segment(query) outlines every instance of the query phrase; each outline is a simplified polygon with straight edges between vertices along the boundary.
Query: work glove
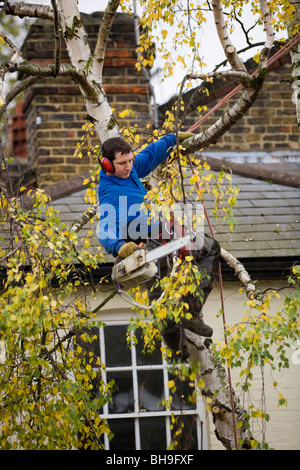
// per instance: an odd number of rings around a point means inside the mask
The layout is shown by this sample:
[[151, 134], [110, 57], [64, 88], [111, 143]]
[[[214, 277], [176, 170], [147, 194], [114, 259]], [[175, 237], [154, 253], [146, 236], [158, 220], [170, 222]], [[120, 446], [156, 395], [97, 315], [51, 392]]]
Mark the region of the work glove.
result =
[[134, 253], [134, 251], [139, 247], [133, 242], [129, 242], [122, 245], [118, 252], [118, 255], [123, 258], [127, 258], [129, 256]]
[[180, 132], [178, 133], [179, 141], [180, 142], [181, 142], [186, 139], [194, 136], [196, 134], [194, 134], [190, 132]]

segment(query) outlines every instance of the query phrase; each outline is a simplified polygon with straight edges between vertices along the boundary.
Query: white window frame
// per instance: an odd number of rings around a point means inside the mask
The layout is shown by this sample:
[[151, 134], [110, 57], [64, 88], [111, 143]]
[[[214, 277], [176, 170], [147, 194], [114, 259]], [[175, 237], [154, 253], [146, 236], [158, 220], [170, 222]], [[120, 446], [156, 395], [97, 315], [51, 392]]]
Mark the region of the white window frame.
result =
[[[133, 418], [134, 422], [135, 436], [135, 444], [136, 450], [141, 450], [141, 443], [139, 427], [139, 420], [145, 417], [165, 417], [166, 442], [168, 448], [171, 443], [171, 436], [170, 421], [172, 416], [189, 415], [197, 415], [197, 444], [198, 450], [204, 450], [208, 449], [208, 435], [206, 423], [206, 413], [204, 404], [200, 393], [197, 393], [197, 399], [195, 408], [188, 410], [175, 410], [167, 409], [159, 411], [151, 411], [139, 412], [138, 371], [147, 370], [163, 370], [164, 390], [165, 397], [169, 397], [168, 378], [168, 369], [170, 366], [163, 357], [162, 364], [154, 365], [137, 365], [136, 358], [135, 347], [131, 346], [131, 356], [132, 360], [131, 366], [109, 367], [106, 366], [105, 346], [104, 341], [104, 330], [105, 326], [114, 326], [129, 325], [128, 321], [116, 321], [108, 322], [106, 321], [104, 326], [100, 326], [99, 333], [101, 362], [105, 365], [106, 369], [103, 372], [103, 379], [105, 384], [107, 384], [107, 376], [109, 372], [128, 371], [132, 371], [133, 381], [134, 407], [134, 411], [130, 413], [109, 413], [108, 402], [103, 407], [102, 418], [107, 420], [120, 419], [128, 419]], [[110, 450], [108, 435], [104, 434], [104, 440], [105, 450]]]

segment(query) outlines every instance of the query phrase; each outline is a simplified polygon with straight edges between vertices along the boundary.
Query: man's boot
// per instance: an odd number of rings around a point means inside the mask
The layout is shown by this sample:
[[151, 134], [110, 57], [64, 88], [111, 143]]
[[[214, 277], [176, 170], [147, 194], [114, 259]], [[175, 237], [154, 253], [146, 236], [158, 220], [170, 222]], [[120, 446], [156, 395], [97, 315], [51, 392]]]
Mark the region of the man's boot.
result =
[[211, 290], [210, 286], [201, 289], [201, 298], [188, 295], [185, 299], [189, 306], [189, 313], [193, 317], [190, 319], [182, 318], [181, 321], [182, 326], [187, 329], [198, 335], [206, 337], [211, 337], [213, 334], [213, 329], [209, 326], [204, 323], [203, 317], [202, 308]]
[[163, 339], [167, 347], [172, 351], [175, 358], [179, 359], [183, 362], [187, 360], [190, 355], [188, 348], [185, 334], [183, 329], [181, 325], [174, 323], [176, 322], [171, 322], [167, 327], [163, 329], [162, 334]]
[[201, 313], [194, 316], [190, 319], [183, 318], [181, 319], [181, 323], [183, 327], [200, 336], [207, 337], [211, 337], [213, 334], [213, 329], [209, 326], [204, 323], [202, 313]]

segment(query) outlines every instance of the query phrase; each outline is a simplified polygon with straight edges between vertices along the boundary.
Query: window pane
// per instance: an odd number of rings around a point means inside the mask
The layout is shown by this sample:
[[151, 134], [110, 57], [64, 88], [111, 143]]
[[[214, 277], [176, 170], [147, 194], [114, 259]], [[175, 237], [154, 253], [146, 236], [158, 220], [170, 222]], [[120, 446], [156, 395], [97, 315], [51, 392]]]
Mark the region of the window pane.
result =
[[158, 417], [156, 418], [150, 417], [148, 418], [143, 418], [139, 419], [140, 427], [141, 450], [165, 450], [167, 445], [166, 440], [165, 417]]
[[109, 403], [109, 413], [115, 414], [118, 413], [129, 413], [134, 411], [133, 385], [132, 375], [131, 371], [114, 371], [112, 372], [108, 372], [107, 377], [107, 381], [114, 380], [115, 382], [115, 391], [111, 394], [112, 399], [112, 403]]
[[182, 432], [176, 435], [175, 439], [176, 441], [176, 450], [198, 450], [197, 433], [197, 415], [180, 415], [177, 419], [172, 430], [172, 441], [175, 434], [179, 429], [182, 429]]
[[135, 347], [136, 348], [136, 352], [137, 364], [140, 365], [145, 365], [162, 364], [162, 356], [161, 351], [160, 349], [161, 345], [160, 341], [156, 341], [155, 344], [155, 349], [151, 355], [148, 351], [144, 352], [143, 350], [144, 338], [143, 338], [141, 330], [137, 330], [135, 334], [138, 341], [138, 342]]
[[138, 374], [139, 398], [139, 403], [140, 411], [160, 411], [165, 409], [164, 405], [161, 404], [161, 402], [164, 398], [164, 391], [163, 370], [146, 370], [144, 371], [139, 371]]
[[118, 325], [116, 326], [106, 326], [104, 329], [105, 344], [106, 362], [106, 367], [114, 367], [127, 366], [131, 365], [131, 351], [127, 343], [126, 337], [127, 331], [127, 325]]
[[110, 450], [135, 450], [135, 440], [134, 423], [134, 419], [114, 419], [108, 421], [109, 426], [111, 431], [114, 435], [114, 436], [110, 442]]

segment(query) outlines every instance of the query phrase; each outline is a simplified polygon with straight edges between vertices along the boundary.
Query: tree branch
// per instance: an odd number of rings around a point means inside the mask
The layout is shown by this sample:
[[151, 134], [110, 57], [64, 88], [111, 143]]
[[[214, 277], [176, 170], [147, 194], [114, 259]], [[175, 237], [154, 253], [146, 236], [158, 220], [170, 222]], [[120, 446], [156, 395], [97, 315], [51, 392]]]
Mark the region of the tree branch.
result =
[[191, 80], [196, 79], [206, 80], [208, 78], [228, 78], [232, 80], [236, 80], [246, 87], [250, 87], [252, 84], [252, 77], [246, 72], [242, 71], [230, 70], [226, 70], [228, 71], [223, 71], [213, 72], [201, 74], [196, 74], [192, 73], [187, 75], [186, 78]]
[[226, 263], [234, 270], [245, 289], [247, 297], [252, 300], [260, 295], [260, 294], [256, 289], [248, 273], [242, 263], [231, 254], [222, 248], [221, 249], [221, 256]]
[[[292, 63], [292, 79], [293, 77], [292, 87], [294, 91], [292, 100], [295, 105], [296, 111], [296, 116], [298, 125], [300, 128], [300, 65], [300, 42], [298, 42], [291, 50], [290, 54]], [[289, 22], [288, 29], [289, 38], [292, 39], [295, 35], [298, 30], [299, 33], [300, 17], [300, 2], [295, 0], [288, 0], [294, 6], [295, 10], [293, 21]]]
[[214, 0], [212, 3], [213, 11], [217, 32], [222, 46], [225, 54], [233, 70], [242, 70], [246, 72], [246, 69], [244, 64], [239, 57], [236, 51], [236, 49], [233, 45], [231, 41], [229, 33], [226, 26], [223, 11], [222, 4], [221, 0]]
[[259, 69], [266, 68], [267, 66], [267, 61], [269, 57], [274, 41], [275, 35], [271, 22], [271, 20], [268, 6], [266, 1], [264, 0], [260, 0], [262, 18], [264, 25], [266, 33], [266, 39], [265, 44], [260, 56], [259, 67]]
[[187, 154], [200, 149], [209, 147], [212, 144], [216, 143], [220, 137], [226, 133], [238, 120], [240, 120], [251, 107], [256, 99], [262, 86], [263, 78], [262, 76], [260, 80], [252, 79], [252, 88], [245, 89], [242, 95], [227, 112], [205, 131], [190, 138], [186, 139], [182, 142], [183, 148], [182, 153]]
[[26, 89], [39, 80], [40, 80], [40, 77], [36, 76], [32, 76], [24, 79], [22, 82], [18, 83], [16, 87], [7, 94], [5, 102], [1, 107], [0, 105], [0, 119], [1, 119], [8, 105], [21, 93]]
[[98, 203], [93, 206], [93, 207], [83, 214], [81, 218], [72, 225], [71, 231], [73, 231], [77, 232], [90, 220], [96, 215], [99, 205], [99, 203]]
[[50, 6], [39, 5], [21, 2], [7, 2], [1, 1], [0, 3], [5, 3], [2, 7], [3, 11], [8, 15], [17, 16], [21, 18], [28, 17], [41, 18], [46, 19], [53, 20], [53, 12]]
[[65, 39], [68, 52], [72, 64], [77, 70], [84, 71], [87, 75], [89, 71], [88, 66], [91, 57], [91, 52], [87, 38], [87, 36], [77, 4], [77, 0], [70, 0], [66, 1], [62, 0], [57, 0], [60, 13], [60, 21], [63, 35]]
[[[202, 394], [204, 399], [209, 398], [211, 403], [209, 407], [215, 427], [215, 433], [217, 438], [224, 446], [228, 451], [236, 448], [235, 437], [241, 438], [244, 444], [238, 444], [238, 448], [243, 449], [249, 449], [251, 446], [250, 441], [252, 438], [250, 430], [244, 424], [244, 410], [237, 396], [233, 395], [233, 404], [231, 400], [230, 385], [226, 371], [220, 361], [215, 358], [213, 353], [210, 348], [211, 343], [211, 339], [201, 337], [185, 329], [185, 331], [191, 353], [190, 361], [198, 361], [201, 365], [201, 375], [205, 385]], [[238, 427], [238, 422], [243, 423], [242, 426]], [[234, 427], [237, 432], [237, 436], [235, 436]]]
[[[108, 101], [102, 85], [102, 78], [99, 74], [98, 67], [94, 66], [92, 56], [84, 26], [77, 6], [77, 0], [57, 0], [59, 5], [62, 27], [70, 60], [79, 77], [84, 77], [83, 82], [78, 82], [86, 101], [87, 112], [94, 120], [95, 129], [102, 143], [109, 137], [120, 136], [120, 131]], [[111, 0], [110, 5], [116, 5], [116, 0]]]
[[51, 0], [51, 2], [53, 9], [53, 22], [54, 38], [55, 42], [54, 59], [55, 66], [54, 71], [54, 76], [56, 76], [59, 70], [60, 58], [61, 38], [59, 28], [59, 16], [57, 7], [56, 0]]
[[99, 77], [102, 77], [103, 66], [107, 43], [108, 38], [115, 15], [118, 8], [120, 4], [120, 0], [110, 0], [106, 8], [98, 33], [97, 40], [93, 55], [94, 59], [94, 70], [98, 72]]
[[[60, 65], [59, 70], [56, 76], [64, 76], [69, 77], [78, 83], [82, 90], [86, 98], [94, 102], [98, 102], [98, 96], [95, 89], [88, 80], [84, 72], [80, 70], [78, 70], [73, 66], [69, 64], [64, 63]], [[17, 64], [10, 63], [6, 64], [7, 71], [12, 72], [20, 72], [26, 74], [30, 76], [36, 76], [40, 78], [44, 78], [55, 75], [55, 65], [52, 64], [48, 65], [43, 65], [33, 64], [27, 61], [23, 60]]]

